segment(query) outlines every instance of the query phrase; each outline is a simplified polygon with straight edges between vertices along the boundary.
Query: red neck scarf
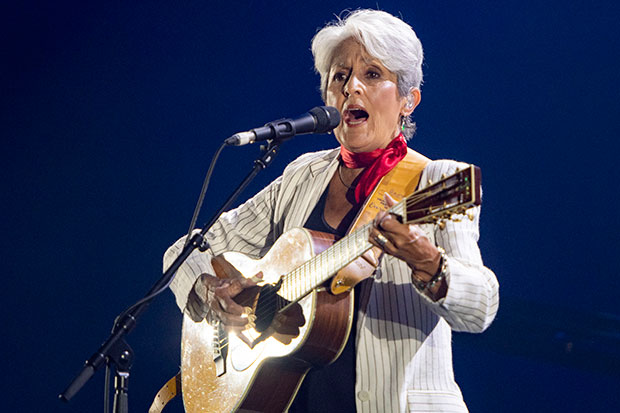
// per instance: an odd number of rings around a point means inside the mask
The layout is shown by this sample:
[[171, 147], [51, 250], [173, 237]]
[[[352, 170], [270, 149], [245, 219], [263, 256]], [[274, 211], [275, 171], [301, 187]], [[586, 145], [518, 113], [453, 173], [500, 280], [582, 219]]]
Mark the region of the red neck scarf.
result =
[[365, 168], [361, 174], [355, 189], [355, 199], [359, 204], [368, 197], [382, 177], [395, 167], [407, 154], [407, 146], [402, 134], [392, 140], [386, 148], [380, 148], [369, 152], [355, 153], [348, 150], [341, 145], [340, 150], [340, 156], [343, 163], [348, 169]]

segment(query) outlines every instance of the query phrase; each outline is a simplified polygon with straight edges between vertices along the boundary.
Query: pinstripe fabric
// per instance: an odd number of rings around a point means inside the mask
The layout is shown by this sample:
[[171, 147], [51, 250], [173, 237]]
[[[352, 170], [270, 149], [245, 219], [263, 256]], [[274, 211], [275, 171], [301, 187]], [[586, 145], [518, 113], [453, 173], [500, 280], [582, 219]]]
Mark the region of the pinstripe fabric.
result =
[[[410, 268], [395, 257], [384, 256], [373, 279], [364, 282], [361, 291], [357, 328], [356, 359], [356, 402], [358, 412], [411, 412], [428, 411], [461, 412], [468, 411], [452, 374], [451, 331], [481, 332], [492, 322], [498, 307], [498, 283], [492, 271], [484, 267], [477, 244], [478, 236], [479, 208], [475, 208], [474, 221], [449, 222], [443, 231], [434, 225], [422, 225], [428, 237], [446, 250], [448, 257], [448, 294], [436, 303], [416, 289], [411, 282]], [[212, 254], [218, 254], [230, 250], [238, 251], [253, 257], [261, 257], [284, 231], [303, 225], [338, 166], [337, 149], [302, 155], [285, 169], [283, 175], [237, 209], [223, 214], [208, 234]], [[185, 309], [188, 295], [197, 277], [204, 272], [212, 272], [207, 254], [195, 251], [181, 268], [171, 286], [179, 307]], [[426, 186], [428, 180], [438, 181], [444, 173], [449, 174], [464, 165], [453, 161], [432, 161], [421, 174], [420, 187]], [[184, 244], [180, 239], [164, 255], [164, 266], [168, 266]]]

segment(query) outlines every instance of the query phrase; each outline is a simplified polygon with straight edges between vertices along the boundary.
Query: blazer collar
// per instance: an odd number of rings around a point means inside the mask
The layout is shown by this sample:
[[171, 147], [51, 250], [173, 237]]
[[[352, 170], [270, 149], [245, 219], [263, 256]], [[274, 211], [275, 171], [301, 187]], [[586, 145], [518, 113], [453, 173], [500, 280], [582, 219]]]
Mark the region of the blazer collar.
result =
[[338, 163], [339, 148], [335, 148], [332, 150], [328, 150], [321, 156], [311, 162], [309, 166], [310, 172], [313, 177], [326, 172], [334, 168], [334, 164]]

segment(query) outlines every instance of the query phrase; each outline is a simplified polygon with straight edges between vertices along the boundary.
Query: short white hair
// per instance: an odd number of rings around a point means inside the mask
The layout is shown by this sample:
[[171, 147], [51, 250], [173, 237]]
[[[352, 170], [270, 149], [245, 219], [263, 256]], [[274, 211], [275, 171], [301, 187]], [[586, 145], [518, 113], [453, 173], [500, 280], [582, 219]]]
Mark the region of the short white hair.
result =
[[[422, 72], [423, 52], [421, 43], [411, 26], [400, 19], [384, 11], [363, 9], [354, 11], [330, 23], [320, 30], [313, 38], [311, 47], [314, 58], [316, 72], [320, 74], [321, 80], [320, 91], [325, 100], [330, 68], [335, 50], [345, 40], [353, 38], [361, 44], [370, 55], [377, 59], [389, 70], [397, 76], [397, 85], [400, 96], [407, 96], [412, 88], [420, 88], [423, 76]], [[415, 125], [410, 118], [405, 118], [405, 135], [409, 139], [415, 131]]]

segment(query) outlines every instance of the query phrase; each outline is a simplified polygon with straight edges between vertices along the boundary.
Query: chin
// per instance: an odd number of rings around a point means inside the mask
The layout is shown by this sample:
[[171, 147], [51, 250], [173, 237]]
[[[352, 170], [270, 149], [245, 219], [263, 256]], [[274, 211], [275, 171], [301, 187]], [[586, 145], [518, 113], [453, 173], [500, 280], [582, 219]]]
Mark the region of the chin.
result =
[[352, 152], [358, 153], [361, 152], [370, 152], [378, 148], [379, 146], [373, 144], [367, 143], [369, 144], [361, 144], [357, 145], [349, 144], [344, 146]]
[[385, 147], [389, 144], [390, 140], [386, 141], [379, 141], [373, 137], [365, 135], [363, 136], [354, 136], [348, 135], [344, 142], [344, 146], [348, 149], [353, 152], [369, 152], [379, 148]]

